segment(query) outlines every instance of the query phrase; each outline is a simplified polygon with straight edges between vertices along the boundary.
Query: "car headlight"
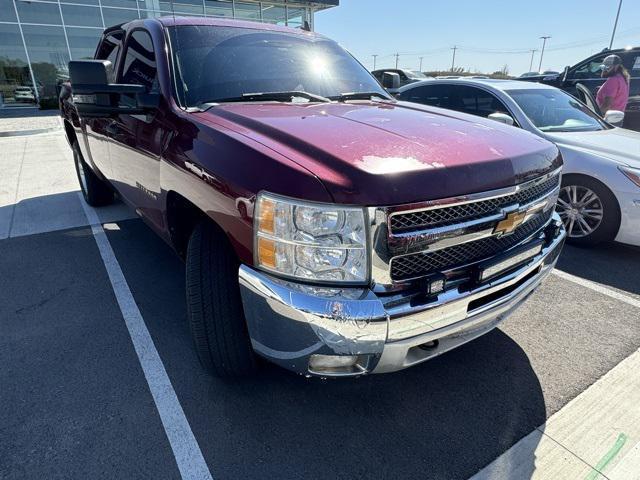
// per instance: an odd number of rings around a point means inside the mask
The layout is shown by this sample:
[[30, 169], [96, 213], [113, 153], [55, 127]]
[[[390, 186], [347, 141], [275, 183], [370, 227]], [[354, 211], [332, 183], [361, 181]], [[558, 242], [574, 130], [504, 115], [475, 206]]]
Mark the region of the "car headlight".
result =
[[365, 224], [365, 212], [363, 208], [338, 206], [330, 204], [308, 203], [264, 193], [260, 193], [257, 198], [255, 210], [255, 265], [261, 268], [287, 277], [324, 283], [366, 283], [369, 276], [367, 244], [367, 232]]
[[639, 187], [640, 187], [640, 169], [638, 169], [630, 167], [625, 167], [619, 166], [621, 167], [618, 167], [622, 173], [630, 179], [633, 183]]

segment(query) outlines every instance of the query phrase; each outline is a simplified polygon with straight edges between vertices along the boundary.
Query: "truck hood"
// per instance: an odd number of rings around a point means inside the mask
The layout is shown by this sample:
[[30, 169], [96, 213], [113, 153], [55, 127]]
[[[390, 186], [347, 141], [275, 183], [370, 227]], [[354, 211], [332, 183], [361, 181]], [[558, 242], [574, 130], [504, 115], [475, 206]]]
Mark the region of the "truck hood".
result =
[[416, 202], [502, 188], [528, 180], [560, 166], [561, 162], [556, 147], [543, 139], [518, 129], [480, 118], [455, 112], [413, 104], [412, 103], [362, 102], [309, 104], [281, 103], [263, 103], [223, 104], [197, 114], [204, 122], [224, 125], [284, 155], [316, 175], [324, 184], [337, 203], [365, 205], [389, 205]]
[[640, 133], [622, 128], [613, 128], [613, 129], [591, 132], [563, 132], [550, 134], [546, 134], [545, 138], [559, 145], [564, 145], [588, 151], [597, 155], [603, 156], [635, 168], [640, 168]]

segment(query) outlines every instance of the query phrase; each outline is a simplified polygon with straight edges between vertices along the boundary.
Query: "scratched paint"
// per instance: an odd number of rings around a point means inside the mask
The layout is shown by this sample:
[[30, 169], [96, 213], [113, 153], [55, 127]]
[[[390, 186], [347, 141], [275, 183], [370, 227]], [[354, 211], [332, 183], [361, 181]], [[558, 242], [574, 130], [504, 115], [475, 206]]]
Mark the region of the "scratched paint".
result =
[[609, 451], [604, 455], [591, 472], [584, 480], [595, 480], [599, 474], [617, 455], [620, 451], [626, 442], [628, 437], [625, 433], [620, 433], [617, 438], [616, 441]]

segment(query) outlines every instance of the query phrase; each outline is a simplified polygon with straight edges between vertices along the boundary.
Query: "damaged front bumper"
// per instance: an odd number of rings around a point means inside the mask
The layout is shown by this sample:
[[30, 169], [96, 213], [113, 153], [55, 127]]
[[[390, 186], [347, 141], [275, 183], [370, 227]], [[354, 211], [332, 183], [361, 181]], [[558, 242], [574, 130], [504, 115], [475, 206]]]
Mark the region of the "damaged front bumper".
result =
[[[554, 214], [555, 233], [547, 239], [540, 253], [518, 268], [467, 291], [454, 288], [420, 302], [413, 300], [391, 302], [367, 288], [337, 288], [317, 287], [283, 280], [242, 265], [238, 273], [245, 315], [253, 347], [258, 354], [283, 367], [304, 375], [349, 376], [396, 371], [422, 362], [467, 342], [493, 329], [527, 298], [554, 267], [566, 236], [558, 217]], [[343, 365], [326, 366], [339, 355], [347, 360]]]

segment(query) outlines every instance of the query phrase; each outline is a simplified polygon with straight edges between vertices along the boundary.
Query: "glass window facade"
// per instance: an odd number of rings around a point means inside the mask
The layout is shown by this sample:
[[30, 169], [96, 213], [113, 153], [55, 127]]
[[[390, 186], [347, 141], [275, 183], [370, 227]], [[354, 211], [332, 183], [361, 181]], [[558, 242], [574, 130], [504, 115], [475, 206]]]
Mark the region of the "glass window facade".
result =
[[313, 29], [313, 15], [315, 11], [337, 5], [337, 0], [282, 0], [262, 1], [240, 0], [0, 0], [0, 108], [40, 104], [44, 107], [56, 107], [60, 83], [68, 77], [68, 60], [92, 58], [104, 28], [139, 18], [153, 18], [172, 14], [172, 10], [179, 15], [231, 18], [263, 22], [300, 28], [307, 22]]

